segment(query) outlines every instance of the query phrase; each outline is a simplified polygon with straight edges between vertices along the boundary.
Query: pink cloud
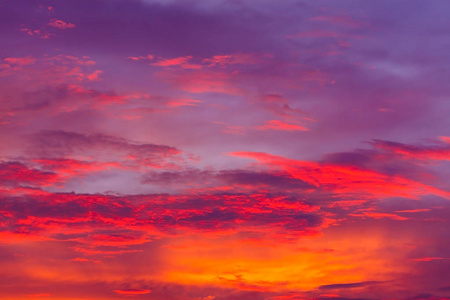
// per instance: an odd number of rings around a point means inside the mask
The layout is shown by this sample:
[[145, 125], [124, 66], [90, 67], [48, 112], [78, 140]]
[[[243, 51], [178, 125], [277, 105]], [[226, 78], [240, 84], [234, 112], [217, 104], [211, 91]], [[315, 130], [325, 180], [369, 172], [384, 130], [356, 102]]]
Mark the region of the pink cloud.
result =
[[203, 71], [198, 71], [182, 73], [160, 73], [159, 76], [172, 83], [180, 89], [187, 92], [194, 93], [205, 93], [214, 92], [230, 94], [240, 94], [239, 89], [231, 83], [232, 74], [222, 72], [207, 70]]
[[271, 120], [262, 125], [263, 126], [258, 126], [257, 129], [262, 130], [271, 130], [290, 131], [308, 131], [309, 129], [305, 127], [300, 125], [287, 123], [279, 120]]
[[99, 70], [97, 70], [92, 73], [87, 75], [87, 79], [91, 81], [95, 81], [100, 80], [99, 75], [103, 73], [103, 71]]
[[450, 144], [450, 137], [444, 136], [442, 136], [439, 138], [445, 142]]
[[17, 81], [22, 80], [27, 81], [27, 87], [35, 85], [46, 85], [69, 84], [85, 82], [99, 79], [98, 75], [103, 71], [92, 69], [96, 62], [92, 60], [87, 56], [79, 57], [61, 54], [54, 56], [47, 56], [42, 58], [38, 58], [30, 56], [22, 57], [15, 57], [7, 58], [6, 62], [10, 67], [0, 71], [0, 76], [14, 76]]
[[213, 56], [210, 58], [203, 59], [203, 62], [208, 64], [210, 67], [218, 65], [222, 66], [229, 65], [233, 65], [237, 64], [248, 65], [255, 64], [261, 61], [262, 57], [252, 54], [234, 53], [235, 54], [221, 55], [217, 55]]
[[190, 106], [195, 106], [202, 102], [202, 101], [197, 100], [193, 99], [175, 99], [167, 102], [167, 106], [170, 107]]
[[362, 36], [341, 32], [342, 31], [324, 30], [312, 30], [310, 31], [303, 31], [299, 32], [295, 35], [287, 36], [287, 38], [349, 38], [360, 39], [361, 37]]
[[184, 57], [179, 57], [171, 59], [161, 59], [157, 62], [152, 64], [154, 66], [167, 67], [176, 66], [180, 66], [187, 69], [199, 69], [203, 67], [199, 65], [189, 64], [188, 61], [192, 59], [192, 56], [186, 56]]
[[5, 62], [9, 64], [18, 65], [30, 65], [35, 63], [37, 59], [29, 56], [26, 57], [13, 57], [5, 58], [4, 61]]
[[20, 31], [25, 33], [31, 36], [38, 36], [43, 39], [48, 39], [53, 36], [56, 36], [52, 33], [49, 33], [42, 29], [37, 29], [21, 28]]
[[[450, 144], [438, 145], [423, 146], [417, 145], [419, 146], [400, 143], [386, 141], [376, 140], [374, 143], [375, 146], [381, 149], [392, 152], [401, 156], [407, 159], [417, 159], [425, 161], [434, 160], [450, 160]], [[442, 141], [446, 142], [445, 137]]]
[[145, 56], [130, 56], [126, 58], [136, 61], [145, 60], [152, 60], [154, 59], [154, 55], [149, 54]]
[[342, 16], [332, 15], [323, 15], [311, 18], [311, 20], [318, 21], [327, 22], [336, 25], [354, 28], [359, 28], [366, 25], [365, 24], [365, 23], [352, 18], [350, 16], [340, 15]]
[[51, 26], [60, 29], [66, 30], [64, 29], [74, 28], [75, 26], [74, 24], [62, 21], [63, 20], [53, 19], [46, 25]]

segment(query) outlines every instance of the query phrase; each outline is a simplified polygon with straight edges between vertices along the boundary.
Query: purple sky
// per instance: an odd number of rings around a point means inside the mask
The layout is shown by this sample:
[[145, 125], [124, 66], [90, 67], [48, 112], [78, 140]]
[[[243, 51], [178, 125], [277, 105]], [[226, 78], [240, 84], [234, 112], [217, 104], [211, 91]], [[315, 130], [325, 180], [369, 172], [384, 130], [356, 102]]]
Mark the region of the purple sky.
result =
[[0, 299], [166, 299], [211, 300], [252, 299], [264, 300], [361, 299], [435, 300], [450, 299], [450, 237], [449, 233], [450, 165], [450, 68], [450, 2], [443, 0], [409, 1], [177, 0], [0, 0], [0, 279]]

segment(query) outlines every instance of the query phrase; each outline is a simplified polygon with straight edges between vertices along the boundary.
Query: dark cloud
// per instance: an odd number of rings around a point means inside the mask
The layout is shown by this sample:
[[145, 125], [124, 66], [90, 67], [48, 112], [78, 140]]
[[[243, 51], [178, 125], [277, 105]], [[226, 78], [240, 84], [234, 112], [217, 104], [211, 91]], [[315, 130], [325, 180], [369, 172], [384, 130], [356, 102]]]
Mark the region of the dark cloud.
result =
[[347, 283], [338, 284], [334, 284], [319, 286], [319, 289], [327, 290], [330, 289], [345, 289], [363, 287], [379, 284], [381, 282], [375, 281], [364, 281], [366, 282]]
[[109, 162], [113, 164], [117, 164], [117, 167], [154, 167], [165, 163], [182, 152], [178, 149], [168, 146], [134, 142], [123, 138], [102, 134], [93, 134], [89, 135], [73, 132], [69, 132], [58, 130], [45, 130], [28, 137], [30, 144], [28, 155], [38, 158], [58, 158], [83, 157], [90, 160], [96, 159], [96, 162]]
[[150, 172], [143, 176], [143, 184], [154, 184], [164, 186], [178, 186], [180, 190], [189, 187], [194, 189], [199, 186], [206, 187], [211, 186], [224, 185], [231, 188], [247, 190], [258, 190], [263, 189], [276, 191], [280, 189], [284, 191], [295, 191], [309, 188], [313, 188], [313, 186], [301, 180], [292, 177], [289, 173], [283, 172], [271, 172], [244, 170], [224, 170], [216, 171], [210, 170], [188, 169], [188, 170], [164, 172]]

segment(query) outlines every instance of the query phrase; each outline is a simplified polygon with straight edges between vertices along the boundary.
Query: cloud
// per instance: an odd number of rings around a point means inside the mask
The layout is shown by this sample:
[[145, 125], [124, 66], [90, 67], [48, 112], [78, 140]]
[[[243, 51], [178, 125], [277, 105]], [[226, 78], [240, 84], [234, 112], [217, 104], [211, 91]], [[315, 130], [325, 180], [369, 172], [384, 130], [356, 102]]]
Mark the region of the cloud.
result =
[[229, 65], [237, 65], [235, 64], [244, 65], [250, 65], [257, 64], [262, 62], [263, 57], [262, 55], [246, 53], [232, 53], [234, 54], [220, 55], [215, 55], [210, 58], [203, 59], [203, 63], [207, 63], [208, 67], [213, 67], [217, 65], [223, 67]]
[[203, 101], [192, 99], [173, 99], [175, 100], [170, 100], [167, 104], [168, 107], [172, 107], [189, 106], [195, 106], [202, 102]]
[[77, 56], [59, 54], [54, 56], [46, 56], [41, 58], [37, 58], [32, 56], [6, 58], [4, 61], [8, 67], [0, 71], [0, 77], [14, 78], [18, 82], [27, 82], [25, 87], [28, 91], [32, 87], [36, 86], [42, 88], [42, 85], [75, 84], [98, 80], [98, 76], [102, 71], [94, 69], [95, 62], [89, 56], [75, 57]]
[[111, 246], [120, 248], [145, 244], [155, 237], [175, 234], [186, 230], [192, 232], [211, 232], [211, 233], [248, 231], [263, 232], [265, 228], [272, 228], [274, 235], [283, 232], [282, 238], [301, 234], [309, 236], [321, 228], [322, 218], [318, 213], [318, 208], [294, 198], [280, 196], [276, 197], [262, 194], [247, 195], [243, 194], [189, 195], [142, 195], [126, 196], [44, 193], [40, 195], [30, 195], [14, 196], [2, 190], [0, 211], [4, 212], [2, 219], [2, 231], [34, 238], [38, 237], [47, 240], [63, 241], [70, 240], [91, 247]]
[[4, 62], [8, 64], [15, 65], [27, 65], [34, 64], [36, 61], [36, 59], [32, 57], [28, 56], [29, 57], [9, 57], [4, 59]]
[[188, 61], [192, 59], [192, 56], [188, 56], [184, 57], [179, 57], [171, 59], [161, 59], [157, 62], [151, 65], [163, 67], [180, 66], [184, 68], [190, 69], [193, 68], [201, 68], [201, 66], [193, 65], [188, 63]]
[[186, 73], [169, 73], [161, 72], [158, 76], [167, 81], [173, 84], [181, 90], [186, 92], [198, 94], [207, 93], [212, 93], [239, 94], [239, 89], [231, 83], [232, 76], [228, 73], [218, 71], [202, 70], [198, 70], [198, 71]]
[[121, 168], [120, 164], [115, 162], [103, 163], [98, 162], [94, 161], [84, 161], [71, 159], [61, 158], [44, 158], [42, 159], [33, 159], [33, 162], [39, 164], [42, 169], [49, 170], [58, 173], [59, 176], [78, 176], [86, 174], [90, 174], [112, 168]]
[[23, 28], [20, 29], [21, 32], [25, 32], [27, 34], [31, 36], [38, 36], [43, 39], [48, 39], [51, 37], [55, 36], [54, 34], [46, 32], [45, 30], [41, 29], [32, 29], [23, 27]]
[[271, 130], [290, 131], [308, 131], [309, 129], [305, 127], [300, 125], [287, 123], [279, 120], [269, 120], [271, 121], [267, 121], [264, 125], [260, 126], [257, 127], [258, 130]]
[[180, 150], [168, 146], [134, 142], [126, 139], [102, 134], [85, 135], [80, 133], [53, 130], [48, 130], [29, 136], [30, 147], [29, 148], [29, 154], [37, 158], [59, 158], [80, 160], [113, 163], [109, 166], [113, 166], [115, 162], [125, 167], [156, 167], [164, 165], [169, 166], [165, 161], [182, 153]]
[[2, 178], [0, 185], [7, 186], [18, 186], [22, 185], [41, 186], [46, 186], [54, 184], [59, 181], [59, 174], [52, 172], [47, 172], [36, 169], [30, 168], [23, 164], [19, 162], [0, 162], [0, 178]]
[[406, 159], [416, 159], [424, 161], [437, 160], [450, 160], [450, 146], [446, 143], [434, 145], [421, 145], [419, 146], [387, 141], [375, 140], [373, 143], [375, 147], [397, 154]]
[[293, 108], [288, 104], [288, 100], [280, 94], [266, 94], [261, 97], [261, 101], [267, 110], [271, 111], [276, 115], [283, 117], [283, 118], [294, 119], [298, 118], [300, 116], [305, 116], [307, 115], [305, 111], [299, 109]]
[[143, 60], [152, 60], [156, 57], [153, 55], [149, 54], [145, 56], [130, 56], [126, 58], [136, 61]]
[[347, 15], [321, 15], [311, 18], [312, 21], [327, 22], [334, 26], [336, 25], [345, 27], [354, 28], [358, 28], [369, 25], [366, 22], [359, 20], [353, 18]]
[[446, 191], [411, 180], [398, 175], [391, 176], [374, 171], [353, 166], [340, 165], [324, 163], [319, 163], [289, 159], [278, 156], [255, 152], [237, 152], [230, 155], [251, 158], [257, 160], [264, 164], [286, 171], [293, 177], [299, 179], [315, 186], [320, 189], [331, 191], [336, 194], [343, 195], [350, 195], [355, 193], [363, 197], [375, 198], [398, 197], [402, 197], [416, 199], [421, 196], [428, 195], [435, 195], [446, 198], [450, 198], [450, 193]]
[[143, 295], [151, 293], [151, 290], [147, 289], [118, 289], [113, 291], [115, 292], [115, 293], [123, 295]]
[[239, 169], [231, 170], [221, 170], [217, 171], [211, 170], [189, 169], [175, 171], [159, 171], [149, 172], [143, 176], [142, 183], [161, 186], [165, 188], [172, 187], [179, 191], [184, 191], [188, 190], [193, 193], [210, 190], [225, 190], [229, 192], [248, 192], [253, 193], [259, 191], [271, 191], [275, 193], [281, 190], [299, 191], [313, 188], [313, 186], [301, 180], [294, 178], [287, 172], [269, 172]]
[[422, 257], [420, 258], [415, 258], [411, 259], [411, 260], [419, 262], [427, 262], [437, 260], [443, 260], [447, 258], [439, 257]]
[[67, 29], [74, 28], [75, 26], [74, 24], [62, 21], [63, 20], [53, 19], [46, 25], [51, 26], [60, 29], [64, 30]]
[[325, 289], [323, 290], [334, 289], [343, 289], [356, 288], [379, 284], [381, 282], [375, 281], [366, 281], [364, 282], [349, 283], [333, 284], [320, 286], [319, 289]]

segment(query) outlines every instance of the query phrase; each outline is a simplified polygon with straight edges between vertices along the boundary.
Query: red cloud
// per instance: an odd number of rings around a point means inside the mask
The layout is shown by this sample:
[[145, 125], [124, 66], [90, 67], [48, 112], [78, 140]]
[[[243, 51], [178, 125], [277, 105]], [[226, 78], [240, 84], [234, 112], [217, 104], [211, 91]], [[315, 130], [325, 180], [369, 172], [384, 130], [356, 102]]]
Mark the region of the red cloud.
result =
[[50, 172], [45, 172], [37, 169], [33, 169], [29, 168], [23, 164], [18, 162], [4, 162], [0, 164], [0, 178], [3, 180], [0, 184], [7, 185], [24, 185], [45, 186], [52, 185], [60, 179], [56, 173]]
[[367, 212], [361, 212], [363, 213], [355, 214], [350, 214], [348, 215], [362, 217], [367, 217], [377, 219], [386, 218], [396, 220], [408, 220], [408, 218], [399, 216], [395, 214], [389, 213], [368, 212]]
[[114, 292], [119, 294], [126, 295], [140, 295], [147, 294], [151, 293], [151, 290], [147, 289], [116, 289], [118, 290], [114, 290]]
[[104, 254], [111, 255], [139, 251], [128, 247], [142, 245], [158, 237], [169, 236], [183, 232], [219, 234], [223, 232], [233, 233], [241, 230], [261, 233], [270, 228], [274, 239], [278, 235], [281, 240], [300, 235], [315, 235], [325, 224], [317, 206], [313, 206], [291, 197], [276, 197], [264, 194], [245, 195], [241, 194], [178, 196], [158, 195], [115, 196], [70, 194], [54, 194], [50, 193], [39, 195], [14, 196], [5, 191], [1, 195], [3, 200], [0, 204], [0, 224], [3, 228], [3, 235], [10, 234], [17, 237], [8, 240], [13, 243], [17, 240], [37, 240], [72, 241], [77, 243], [76, 249], [88, 255]]
[[443, 260], [447, 258], [439, 257], [422, 257], [420, 258], [415, 258], [410, 260], [421, 262], [427, 262], [435, 260]]
[[445, 191], [404, 178], [397, 175], [391, 176], [380, 173], [370, 170], [361, 169], [354, 166], [341, 165], [311, 162], [289, 159], [279, 156], [270, 155], [265, 153], [251, 152], [237, 152], [230, 155], [252, 158], [271, 166], [282, 169], [289, 173], [293, 177], [304, 181], [315, 186], [320, 189], [326, 190], [338, 194], [358, 194], [362, 196], [382, 198], [389, 197], [403, 197], [415, 199], [423, 195], [432, 194], [447, 198], [450, 198], [450, 193]]
[[50, 170], [70, 176], [81, 175], [88, 173], [97, 172], [105, 170], [111, 168], [121, 168], [121, 164], [112, 162], [106, 163], [95, 162], [89, 161], [84, 161], [62, 158], [58, 159], [34, 159], [33, 161], [39, 164], [42, 168]]

